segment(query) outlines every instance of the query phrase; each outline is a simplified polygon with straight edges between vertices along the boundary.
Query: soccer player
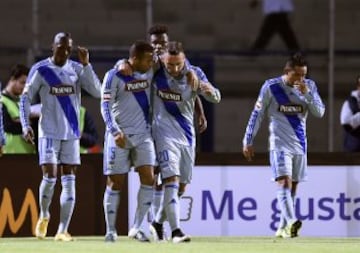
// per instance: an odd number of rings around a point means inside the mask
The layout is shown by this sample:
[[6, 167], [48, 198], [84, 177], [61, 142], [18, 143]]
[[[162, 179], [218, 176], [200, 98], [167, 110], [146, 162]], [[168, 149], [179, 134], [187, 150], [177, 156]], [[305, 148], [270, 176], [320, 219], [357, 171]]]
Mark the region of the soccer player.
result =
[[220, 92], [210, 84], [202, 70], [194, 66], [190, 66], [197, 76], [197, 82], [193, 82], [189, 83], [187, 77], [183, 74], [186, 58], [181, 42], [169, 42], [167, 51], [163, 54], [161, 58], [163, 65], [156, 73], [154, 79], [154, 102], [153, 107], [154, 113], [153, 132], [157, 153], [157, 157], [161, 171], [162, 179], [164, 186], [164, 199], [162, 204], [162, 208], [158, 212], [154, 221], [150, 226], [150, 230], [154, 237], [155, 241], [162, 240], [163, 233], [163, 219], [162, 210], [164, 210], [172, 231], [172, 242], [177, 243], [190, 241], [190, 237], [182, 232], [180, 228], [179, 187], [179, 183], [183, 184], [184, 192], [186, 184], [190, 184], [195, 158], [195, 150], [194, 109], [196, 96], [199, 94], [205, 97], [209, 101], [215, 103], [219, 103], [221, 98]]
[[130, 47], [128, 62], [133, 70], [132, 75], [128, 76], [123, 75], [115, 68], [108, 71], [104, 78], [102, 88], [101, 112], [106, 125], [105, 141], [104, 146], [104, 173], [107, 177], [107, 184], [103, 201], [106, 225], [106, 229], [105, 242], [113, 242], [117, 239], [116, 225], [116, 221], [118, 206], [120, 202], [120, 194], [127, 174], [132, 166], [134, 166], [139, 175], [141, 185], [138, 193], [137, 206], [133, 228], [129, 232], [129, 237], [144, 242], [150, 241], [140, 229], [141, 224], [150, 207], [153, 197], [154, 171], [153, 167], [156, 162], [156, 155], [152, 136], [151, 136], [150, 113], [150, 87], [153, 76], [153, 48], [149, 43], [142, 41], [137, 41]]
[[39, 162], [43, 173], [43, 177], [39, 189], [40, 216], [34, 232], [39, 239], [45, 238], [50, 217], [49, 207], [51, 203], [57, 178], [58, 168], [61, 172], [61, 179], [62, 189], [60, 197], [60, 221], [55, 239], [57, 241], [72, 241], [73, 239], [68, 232], [68, 228], [75, 204], [75, 175], [76, 169], [80, 164], [79, 140], [80, 136], [79, 121], [79, 116], [81, 101], [81, 87], [95, 97], [100, 97], [100, 90], [101, 84], [89, 61], [89, 51], [83, 47], [77, 46], [79, 63], [69, 59], [73, 46], [73, 41], [70, 34], [61, 32], [55, 35], [52, 46], [52, 56], [33, 65], [28, 76], [24, 90], [20, 100], [20, 115], [24, 138], [29, 142], [34, 143], [34, 134], [29, 122], [30, 106], [30, 101], [39, 94], [41, 101], [41, 116], [39, 122]]
[[[155, 68], [159, 67], [161, 57], [167, 50], [168, 44], [169, 42], [168, 29], [167, 25], [157, 24], [149, 28], [148, 33], [149, 37], [149, 41], [153, 47], [156, 57], [154, 58], [156, 63], [158, 63], [154, 65]], [[154, 198], [150, 210], [151, 210], [152, 218], [155, 218], [156, 214], [160, 208], [163, 198], [164, 193], [163, 188], [161, 181], [160, 171], [159, 167], [155, 167], [154, 174], [155, 172], [155, 185]], [[196, 96], [195, 105], [195, 112], [198, 128], [199, 133], [203, 133], [207, 128], [207, 122], [203, 108], [201, 100], [198, 95]], [[123, 59], [118, 61], [116, 65], [120, 72], [126, 75], [132, 75], [132, 69]], [[188, 79], [190, 83], [197, 82], [196, 77], [193, 73], [189, 71], [188, 65], [191, 65], [186, 59], [185, 66], [182, 70], [182, 74], [186, 74]], [[179, 190], [179, 195], [181, 196], [185, 190], [185, 184], [180, 183]], [[165, 240], [166, 234], [165, 230], [163, 231]]]
[[294, 206], [295, 202], [295, 197], [298, 183], [305, 180], [307, 176], [307, 154], [306, 121], [309, 112], [317, 117], [322, 117], [325, 111], [325, 107], [319, 95], [316, 85], [314, 81], [306, 78], [307, 70], [307, 64], [304, 58], [301, 54], [295, 54], [286, 62], [283, 75], [278, 77], [266, 80], [262, 87], [249, 120], [243, 140], [243, 154], [248, 161], [252, 161], [254, 154], [253, 142], [265, 114], [269, 116], [269, 142], [270, 162], [273, 175], [273, 180], [277, 181], [277, 199], [281, 212], [281, 216], [279, 225], [275, 235], [278, 237], [296, 237], [301, 227], [302, 222], [296, 219]]
[[[157, 61], [167, 51], [169, 40], [168, 32], [168, 28], [166, 25], [156, 24], [149, 28], [148, 35], [149, 33], [149, 40], [154, 49], [156, 55], [158, 56]], [[199, 133], [203, 133], [207, 127], [207, 121], [204, 112], [202, 103], [200, 98], [196, 95], [195, 106], [195, 110], [196, 112], [198, 129]], [[152, 214], [153, 219], [160, 208], [163, 199], [163, 188], [160, 180], [156, 180], [153, 202], [151, 208]], [[182, 195], [185, 190], [185, 184], [181, 183], [179, 187], [179, 194]], [[159, 173], [158, 168], [155, 169], [156, 177], [160, 177]], [[164, 230], [164, 237], [166, 237], [166, 234]], [[185, 75], [185, 67], [183, 71]], [[192, 79], [188, 81], [193, 81]]]

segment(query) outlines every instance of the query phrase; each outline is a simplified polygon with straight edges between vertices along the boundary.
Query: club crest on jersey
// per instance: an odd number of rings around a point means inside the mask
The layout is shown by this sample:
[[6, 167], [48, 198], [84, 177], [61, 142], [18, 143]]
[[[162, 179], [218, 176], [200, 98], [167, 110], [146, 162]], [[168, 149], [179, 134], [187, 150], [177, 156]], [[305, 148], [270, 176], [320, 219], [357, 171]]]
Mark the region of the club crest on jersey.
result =
[[279, 112], [281, 112], [285, 114], [294, 114], [303, 113], [303, 107], [302, 105], [294, 104], [289, 104], [287, 105], [280, 105], [279, 108]]
[[64, 84], [60, 84], [62, 85], [52, 86], [50, 87], [50, 91], [49, 93], [56, 96], [65, 96], [76, 93], [75, 92], [74, 87], [70, 85]]
[[182, 101], [182, 98], [180, 94], [165, 90], [158, 90], [157, 94], [162, 100], [171, 101], [176, 101], [174, 102]]
[[105, 101], [109, 101], [111, 98], [111, 92], [104, 92], [103, 95], [103, 100]]
[[142, 91], [149, 87], [147, 80], [135, 80], [130, 82], [129, 82], [125, 84], [125, 90], [131, 92], [137, 92]]

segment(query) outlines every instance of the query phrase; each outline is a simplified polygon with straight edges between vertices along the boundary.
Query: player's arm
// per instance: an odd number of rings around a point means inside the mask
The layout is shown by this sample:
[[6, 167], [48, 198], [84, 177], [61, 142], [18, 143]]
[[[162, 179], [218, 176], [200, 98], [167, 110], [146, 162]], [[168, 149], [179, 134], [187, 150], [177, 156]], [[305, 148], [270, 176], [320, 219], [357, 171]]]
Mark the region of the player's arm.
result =
[[310, 112], [313, 115], [320, 118], [324, 116], [325, 110], [325, 106], [317, 90], [316, 84], [312, 81], [311, 81], [307, 84], [302, 82], [298, 84], [298, 88], [305, 98]]
[[203, 133], [207, 128], [207, 120], [204, 111], [203, 107], [202, 102], [199, 96], [196, 96], [195, 103], [195, 113], [197, 121], [198, 126], [199, 130], [198, 128], [199, 133]]
[[116, 144], [120, 147], [125, 147], [125, 137], [123, 133], [117, 124], [114, 117], [112, 112], [112, 108], [116, 98], [117, 94], [117, 88], [118, 80], [116, 76], [117, 69], [112, 69], [106, 73], [103, 82], [101, 89], [101, 113], [106, 126], [107, 131], [109, 131], [114, 137]]
[[129, 76], [133, 75], [133, 70], [130, 64], [127, 59], [124, 58], [117, 61], [114, 67], [114, 69], [115, 69], [121, 73], [122, 75]]
[[89, 54], [88, 50], [84, 47], [79, 46], [77, 52], [78, 50], [78, 58], [80, 63], [79, 65], [75, 65], [76, 70], [79, 76], [79, 80], [81, 87], [94, 97], [99, 98], [100, 98], [100, 94], [101, 84], [98, 77], [94, 71], [89, 61]]
[[193, 90], [196, 90], [198, 94], [202, 95], [206, 100], [212, 103], [219, 103], [221, 99], [221, 95], [220, 91], [211, 84], [208, 80], [205, 74], [201, 69], [202, 68], [192, 66], [192, 71], [194, 71], [198, 80], [198, 84], [193, 87]]
[[40, 89], [42, 82], [42, 78], [37, 70], [36, 71], [34, 66], [30, 71], [30, 73], [27, 79], [25, 87], [21, 96], [20, 97], [19, 114], [20, 112], [20, 120], [22, 127], [23, 136], [26, 141], [34, 145], [35, 144], [34, 139], [34, 132], [31, 126], [30, 118], [31, 110], [31, 102], [38, 93]]
[[[130, 63], [129, 63], [128, 59], [121, 59], [117, 61], [114, 67], [117, 71], [119, 71], [122, 75], [129, 76], [133, 75], [133, 70]], [[154, 63], [152, 67], [153, 71], [155, 72], [160, 68], [161, 64], [160, 58], [158, 56], [154, 58]]]
[[261, 89], [260, 93], [256, 101], [254, 108], [251, 113], [245, 132], [243, 140], [243, 154], [245, 158], [249, 161], [251, 161], [254, 155], [253, 142], [256, 135], [259, 129], [264, 116], [268, 106], [270, 102], [271, 97], [269, 89], [267, 83], [265, 82]]

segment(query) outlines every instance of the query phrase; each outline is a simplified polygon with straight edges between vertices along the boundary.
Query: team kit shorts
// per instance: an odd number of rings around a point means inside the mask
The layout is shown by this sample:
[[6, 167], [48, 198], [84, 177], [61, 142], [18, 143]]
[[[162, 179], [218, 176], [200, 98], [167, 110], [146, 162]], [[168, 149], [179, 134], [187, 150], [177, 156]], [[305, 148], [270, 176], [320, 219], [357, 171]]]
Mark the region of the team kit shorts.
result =
[[104, 150], [103, 169], [104, 175], [124, 174], [129, 172], [132, 167], [138, 168], [138, 167], [146, 165], [155, 166], [156, 164], [156, 156], [154, 144], [153, 140], [150, 133], [140, 134], [125, 134], [126, 140], [126, 144], [125, 148], [121, 148], [116, 145], [113, 135], [109, 132], [106, 132], [105, 137]]
[[76, 165], [80, 165], [80, 144], [79, 139], [65, 140], [60, 140], [44, 137], [40, 137], [38, 145], [39, 157], [39, 161], [40, 165], [47, 164], [63, 164]]
[[163, 140], [165, 141], [156, 141], [157, 158], [159, 163], [160, 168], [162, 177], [164, 179], [174, 176], [180, 176], [180, 183], [190, 184], [192, 177], [192, 168], [194, 167], [195, 157], [195, 147], [184, 145], [174, 142]]
[[288, 152], [273, 150], [270, 153], [270, 163], [273, 175], [272, 176], [272, 180], [276, 180], [278, 177], [285, 176], [290, 176], [292, 179], [292, 181], [299, 182], [307, 180], [307, 154], [293, 154]]

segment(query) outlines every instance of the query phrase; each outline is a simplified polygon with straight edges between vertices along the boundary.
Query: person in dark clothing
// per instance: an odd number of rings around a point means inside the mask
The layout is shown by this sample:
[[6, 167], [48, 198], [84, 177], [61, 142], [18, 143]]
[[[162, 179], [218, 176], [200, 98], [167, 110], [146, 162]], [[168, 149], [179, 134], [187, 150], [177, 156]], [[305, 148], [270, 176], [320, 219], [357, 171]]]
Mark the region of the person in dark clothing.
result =
[[[293, 30], [290, 24], [289, 18], [289, 14], [294, 11], [294, 6], [292, 0], [263, 0], [263, 7], [264, 19], [261, 28], [257, 37], [251, 48], [251, 51], [256, 53], [265, 49], [268, 44], [273, 36], [277, 33], [279, 34], [286, 45], [289, 51], [294, 52], [298, 51], [300, 48], [297, 39]], [[258, 0], [253, 0], [249, 3], [251, 8], [255, 8], [258, 4]]]
[[344, 151], [349, 152], [360, 152], [360, 74], [356, 80], [357, 89], [352, 91], [350, 95], [343, 104], [341, 111], [340, 117], [340, 121], [342, 126], [344, 130], [344, 138], [343, 147]]
[[[3, 118], [4, 128], [6, 139], [6, 144], [4, 147], [4, 153], [21, 154], [26, 154], [36, 153], [36, 149], [37, 145], [32, 145], [28, 143], [23, 139], [22, 134], [22, 127], [20, 122], [19, 113], [19, 105], [20, 95], [22, 94], [29, 71], [29, 68], [22, 64], [18, 64], [13, 66], [11, 70], [9, 80], [6, 86], [2, 92], [1, 101], [3, 105], [2, 114], [3, 112]], [[33, 111], [30, 116], [33, 129], [36, 131], [38, 122], [39, 114]]]
[[80, 144], [80, 151], [82, 154], [91, 153], [91, 149], [97, 145], [98, 137], [98, 135], [96, 127], [93, 119], [90, 114], [83, 105], [82, 107], [81, 105], [80, 112], [80, 129], [81, 133]]

